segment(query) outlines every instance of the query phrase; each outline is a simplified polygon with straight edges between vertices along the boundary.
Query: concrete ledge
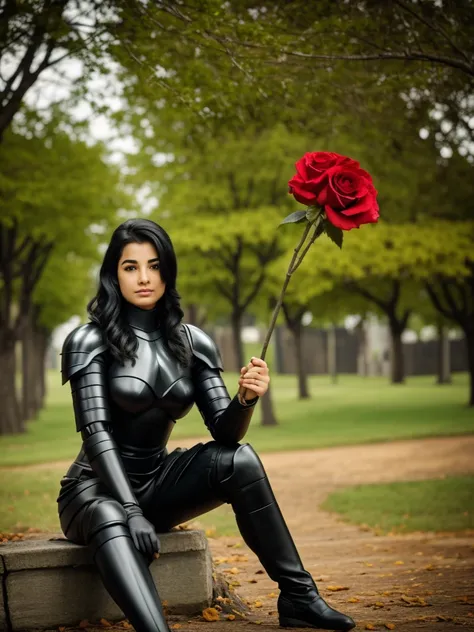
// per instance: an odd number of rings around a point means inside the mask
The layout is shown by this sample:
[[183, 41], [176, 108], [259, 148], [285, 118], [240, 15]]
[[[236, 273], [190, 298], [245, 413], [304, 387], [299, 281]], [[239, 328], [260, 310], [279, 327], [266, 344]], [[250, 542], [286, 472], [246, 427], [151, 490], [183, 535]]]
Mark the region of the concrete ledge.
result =
[[[49, 540], [35, 540], [10, 543], [0, 547], [0, 575], [3, 589], [0, 593], [0, 629], [10, 632], [63, 625], [73, 625], [84, 619], [97, 622], [102, 617], [112, 621], [120, 619], [124, 616], [104, 589], [86, 548], [73, 544], [60, 536]], [[205, 535], [200, 531], [178, 531], [159, 535], [161, 543], [160, 559], [154, 561], [150, 567], [156, 585], [162, 599], [167, 601], [170, 612], [192, 614], [210, 605], [212, 594], [212, 563]]]

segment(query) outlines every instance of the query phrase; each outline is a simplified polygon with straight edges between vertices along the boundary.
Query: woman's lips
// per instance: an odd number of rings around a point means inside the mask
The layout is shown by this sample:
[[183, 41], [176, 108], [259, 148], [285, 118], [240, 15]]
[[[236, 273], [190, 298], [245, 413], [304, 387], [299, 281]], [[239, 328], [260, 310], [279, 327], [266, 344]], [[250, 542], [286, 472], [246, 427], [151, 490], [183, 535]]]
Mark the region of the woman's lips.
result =
[[148, 295], [152, 293], [154, 291], [152, 290], [140, 290], [140, 291], [135, 292], [141, 295]]

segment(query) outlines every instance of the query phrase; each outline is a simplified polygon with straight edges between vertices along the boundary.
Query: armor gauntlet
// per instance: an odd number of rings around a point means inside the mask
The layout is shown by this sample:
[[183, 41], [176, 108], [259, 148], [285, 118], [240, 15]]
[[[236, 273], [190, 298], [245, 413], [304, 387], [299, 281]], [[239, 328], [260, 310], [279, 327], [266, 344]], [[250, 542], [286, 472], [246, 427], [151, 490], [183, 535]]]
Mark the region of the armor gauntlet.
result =
[[215, 344], [212, 339], [199, 329], [187, 324], [185, 328], [193, 351], [193, 363], [192, 374], [195, 391], [195, 401], [207, 427], [215, 440], [225, 445], [232, 445], [238, 442], [245, 436], [250, 423], [257, 397], [247, 403], [241, 403], [237, 395], [231, 400], [229, 394], [220, 374], [223, 369], [220, 355]]
[[73, 331], [67, 338], [63, 346], [62, 357], [62, 378], [63, 384], [70, 380], [77, 431], [81, 433], [85, 453], [93, 470], [115, 499], [122, 504], [129, 517], [142, 513], [123, 465], [119, 451], [112, 434], [110, 424], [111, 418], [108, 401], [105, 359], [103, 353], [107, 347], [102, 343], [101, 333], [98, 327], [92, 324], [86, 324]]

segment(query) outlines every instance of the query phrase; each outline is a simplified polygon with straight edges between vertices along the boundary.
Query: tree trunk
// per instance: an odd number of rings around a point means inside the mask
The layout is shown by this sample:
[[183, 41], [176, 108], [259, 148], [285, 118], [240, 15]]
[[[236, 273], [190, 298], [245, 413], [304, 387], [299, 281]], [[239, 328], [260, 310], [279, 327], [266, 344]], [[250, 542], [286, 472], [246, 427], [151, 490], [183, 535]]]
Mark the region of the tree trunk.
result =
[[472, 407], [474, 406], [474, 327], [470, 327], [469, 329], [464, 329], [465, 337], [467, 348], [468, 366], [470, 383], [469, 400], [469, 406]]
[[398, 323], [390, 319], [389, 321], [390, 325], [391, 341], [392, 345], [391, 362], [391, 380], [392, 384], [403, 384], [405, 380], [402, 335], [403, 330], [399, 327]]
[[450, 344], [447, 329], [444, 325], [438, 325], [438, 367], [437, 384], [451, 384], [450, 357]]
[[231, 317], [231, 322], [233, 342], [234, 355], [236, 364], [236, 371], [240, 373], [241, 368], [246, 365], [245, 364], [242, 341], [241, 339], [242, 319], [242, 314], [239, 312], [234, 312]]
[[337, 339], [336, 326], [334, 325], [329, 328], [327, 336], [328, 371], [333, 383], [337, 383], [338, 374], [337, 373]]
[[35, 395], [38, 377], [37, 372], [37, 358], [38, 350], [36, 346], [35, 334], [32, 315], [30, 312], [26, 317], [21, 343], [22, 355], [22, 389], [21, 408], [23, 417], [25, 421], [31, 420], [35, 418], [37, 411], [37, 403]]
[[2, 369], [0, 377], [0, 400], [2, 404], [0, 415], [0, 435], [19, 433], [25, 432], [25, 426], [17, 396], [15, 380], [16, 372], [15, 343], [14, 339], [1, 340], [0, 353], [0, 365]]
[[274, 412], [271, 394], [272, 394], [270, 385], [267, 392], [261, 399], [261, 406], [262, 410], [261, 425], [264, 426], [274, 426], [279, 424], [277, 420]]
[[46, 389], [46, 358], [48, 347], [49, 333], [44, 327], [38, 327], [35, 332], [35, 344], [37, 349], [36, 358], [36, 376], [34, 393], [36, 410], [39, 412], [43, 407], [45, 403]]
[[310, 395], [308, 385], [308, 376], [305, 368], [302, 342], [303, 334], [303, 328], [301, 322], [297, 322], [290, 330], [294, 338], [296, 364], [297, 370], [299, 399], [309, 399]]

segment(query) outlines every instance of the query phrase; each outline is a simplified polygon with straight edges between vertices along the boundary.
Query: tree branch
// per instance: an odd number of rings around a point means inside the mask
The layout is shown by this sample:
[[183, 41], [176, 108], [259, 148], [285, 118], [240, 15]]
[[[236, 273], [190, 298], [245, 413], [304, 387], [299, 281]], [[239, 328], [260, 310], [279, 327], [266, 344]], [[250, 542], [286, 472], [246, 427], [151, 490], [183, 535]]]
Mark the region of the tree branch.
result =
[[407, 5], [407, 3], [402, 0], [394, 0], [402, 9], [409, 13], [418, 20], [424, 24], [429, 28], [435, 32], [440, 34], [448, 43], [453, 49], [456, 52], [460, 55], [470, 64], [470, 58], [452, 41], [450, 37], [444, 29], [440, 26], [435, 24], [421, 15], [416, 12], [413, 8], [413, 6]]

